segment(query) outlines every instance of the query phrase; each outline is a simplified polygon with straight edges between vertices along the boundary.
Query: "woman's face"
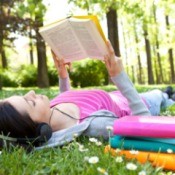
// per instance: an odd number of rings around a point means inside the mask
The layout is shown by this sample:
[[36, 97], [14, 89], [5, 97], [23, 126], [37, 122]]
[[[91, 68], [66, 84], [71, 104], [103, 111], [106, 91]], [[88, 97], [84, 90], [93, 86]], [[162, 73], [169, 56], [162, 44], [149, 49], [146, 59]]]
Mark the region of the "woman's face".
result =
[[23, 96], [13, 96], [6, 99], [17, 111], [21, 113], [26, 112], [30, 115], [31, 119], [35, 122], [41, 123], [42, 122], [48, 123], [49, 125], [50, 114], [51, 116], [50, 103], [48, 97], [44, 95], [38, 95], [33, 91], [29, 91], [28, 93]]

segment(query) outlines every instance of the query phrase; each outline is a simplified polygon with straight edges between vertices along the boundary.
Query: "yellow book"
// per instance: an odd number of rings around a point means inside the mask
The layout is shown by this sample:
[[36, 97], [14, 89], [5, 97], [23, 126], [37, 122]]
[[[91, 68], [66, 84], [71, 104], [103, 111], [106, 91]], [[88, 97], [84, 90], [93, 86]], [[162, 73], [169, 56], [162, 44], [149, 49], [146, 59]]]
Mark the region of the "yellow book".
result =
[[80, 60], [85, 58], [89, 58], [102, 59], [107, 54], [106, 39], [98, 19], [96, 16], [90, 15], [88, 16], [74, 16], [59, 20], [53, 23], [40, 28], [39, 32], [45, 41], [51, 48], [58, 57], [59, 58], [63, 57], [64, 58], [66, 62], [71, 62], [76, 60]]

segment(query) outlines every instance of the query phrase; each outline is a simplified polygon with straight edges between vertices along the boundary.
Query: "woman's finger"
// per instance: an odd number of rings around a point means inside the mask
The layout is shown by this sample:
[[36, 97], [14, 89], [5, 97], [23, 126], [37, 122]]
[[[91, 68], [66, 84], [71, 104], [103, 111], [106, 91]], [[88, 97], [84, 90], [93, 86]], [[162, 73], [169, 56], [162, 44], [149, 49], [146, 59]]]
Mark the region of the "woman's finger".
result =
[[112, 45], [110, 41], [108, 39], [107, 44], [107, 45], [110, 56], [115, 56], [115, 53]]

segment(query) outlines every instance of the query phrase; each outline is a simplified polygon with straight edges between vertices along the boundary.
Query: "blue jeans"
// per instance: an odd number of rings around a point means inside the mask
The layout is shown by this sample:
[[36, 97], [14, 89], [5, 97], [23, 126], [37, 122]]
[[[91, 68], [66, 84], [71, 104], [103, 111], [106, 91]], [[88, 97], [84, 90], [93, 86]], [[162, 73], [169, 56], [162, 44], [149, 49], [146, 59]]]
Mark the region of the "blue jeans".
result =
[[171, 99], [169, 99], [167, 94], [162, 92], [161, 90], [156, 89], [154, 90], [153, 90], [143, 93], [140, 94], [141, 97], [145, 99], [148, 106], [148, 108], [151, 113], [151, 115], [156, 116], [160, 114], [160, 110], [163, 109], [168, 108], [166, 107], [172, 106], [175, 102]]

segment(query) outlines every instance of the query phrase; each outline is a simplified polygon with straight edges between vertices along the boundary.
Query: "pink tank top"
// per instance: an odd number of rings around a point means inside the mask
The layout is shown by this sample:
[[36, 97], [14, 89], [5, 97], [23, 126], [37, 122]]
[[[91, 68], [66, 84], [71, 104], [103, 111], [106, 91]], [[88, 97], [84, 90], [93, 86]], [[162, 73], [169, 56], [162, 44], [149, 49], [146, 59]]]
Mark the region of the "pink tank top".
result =
[[131, 113], [131, 111], [128, 105], [128, 102], [126, 98], [122, 96], [122, 95], [119, 91], [109, 92], [109, 93], [105, 91], [101, 90], [69, 90], [71, 91], [67, 91], [60, 94], [52, 100], [51, 99], [50, 106], [51, 107], [52, 107], [58, 104], [63, 103], [73, 103], [79, 107], [80, 111], [80, 119], [81, 121], [93, 113], [99, 110], [107, 110], [113, 112], [116, 116], [121, 117], [132, 114]]

